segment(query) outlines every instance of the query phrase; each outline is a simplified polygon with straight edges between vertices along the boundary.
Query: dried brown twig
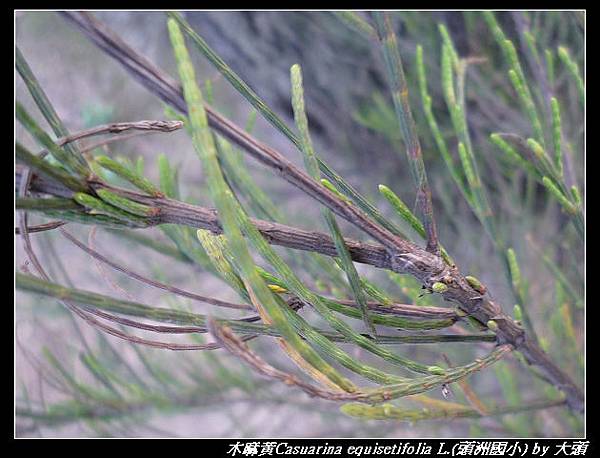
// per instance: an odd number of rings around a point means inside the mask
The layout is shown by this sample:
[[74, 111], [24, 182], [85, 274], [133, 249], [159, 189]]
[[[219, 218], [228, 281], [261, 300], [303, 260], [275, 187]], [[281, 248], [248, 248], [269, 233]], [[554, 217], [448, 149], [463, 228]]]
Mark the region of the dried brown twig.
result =
[[[55, 229], [67, 223], [64, 221], [54, 221], [46, 223], [27, 227], [27, 233], [34, 233], [47, 231]], [[15, 234], [18, 235], [22, 233], [20, 227], [15, 227]]]

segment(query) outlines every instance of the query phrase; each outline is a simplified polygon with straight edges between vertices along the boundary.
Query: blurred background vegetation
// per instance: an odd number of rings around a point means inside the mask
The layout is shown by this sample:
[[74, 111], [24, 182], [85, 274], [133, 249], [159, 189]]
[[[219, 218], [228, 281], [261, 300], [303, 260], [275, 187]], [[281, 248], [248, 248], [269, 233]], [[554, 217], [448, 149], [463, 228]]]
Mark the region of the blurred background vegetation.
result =
[[[584, 195], [584, 109], [581, 76], [584, 65], [584, 12], [504, 12], [500, 13], [411, 11], [393, 13], [413, 109], [432, 192], [440, 239], [463, 273], [477, 275], [508, 314], [519, 303], [540, 342], [557, 364], [583, 386], [583, 313], [584, 245], [568, 211], [523, 160], [489, 137], [496, 132], [535, 139], [554, 160], [556, 146], [551, 96], [560, 106], [562, 180], [567, 191], [574, 185]], [[174, 352], [137, 346], [97, 332], [76, 321], [57, 301], [16, 292], [16, 395], [18, 436], [71, 436], [334, 437], [569, 436], [583, 434], [583, 422], [563, 408], [474, 420], [459, 419], [422, 422], [362, 421], [343, 415], [335, 403], [311, 399], [300, 392], [261, 378], [224, 352]], [[385, 183], [410, 205], [414, 202], [414, 191], [379, 47], [330, 12], [255, 12], [185, 12], [191, 25], [279, 116], [293, 123], [288, 69], [296, 62], [302, 66], [307, 110], [312, 136], [320, 156], [393, 220], [393, 210], [379, 194], [377, 184]], [[55, 12], [16, 12], [16, 43], [71, 133], [102, 123], [166, 118], [164, 105]], [[56, 282], [141, 302], [211, 313], [208, 308], [145, 286], [97, 264], [54, 231], [31, 235], [41, 260]], [[177, 261], [110, 231], [72, 224], [69, 231], [115, 259], [153, 278], [206, 295], [236, 301], [235, 292], [201, 266]], [[182, 195], [187, 202], [210, 206], [203, 175], [185, 131], [132, 138], [109, 146], [110, 155], [139, 164], [148, 178], [158, 183], [157, 156], [164, 152], [177, 169]], [[538, 396], [555, 396], [557, 392], [529, 372], [514, 355], [469, 379], [470, 386], [487, 405], [518, 405]], [[116, 31], [127, 43], [173, 76], [177, 74], [166, 28], [166, 15], [158, 12], [98, 12], [94, 15]], [[326, 232], [316, 205], [306, 196], [249, 159], [245, 166], [290, 225]], [[250, 106], [199, 53], [192, 53], [201, 87], [212, 90], [213, 107], [243, 126], [253, 114]], [[493, 216], [467, 201], [441, 154], [444, 143], [455, 163], [460, 164], [457, 144], [467, 138]], [[444, 305], [433, 296], [418, 297], [420, 285], [404, 276], [389, 276], [383, 271], [357, 264], [360, 274], [376, 283], [398, 302]], [[449, 110], [443, 55], [455, 51], [465, 73], [453, 75], [462, 94], [467, 133], [458, 130]], [[443, 361], [442, 353], [456, 366], [480, 354], [480, 346], [461, 343], [450, 346], [412, 346], [408, 351], [413, 359]], [[509, 76], [516, 63], [507, 55], [499, 30], [513, 43], [540, 122], [541, 135]], [[302, 158], [283, 136], [258, 115], [253, 134], [300, 165]], [[125, 415], [85, 408], [82, 399], [111, 395], [113, 402], [126, 403], [130, 396], [138, 396]], [[290, 366], [265, 338], [252, 342], [260, 354], [282, 366]], [[26, 88], [15, 71], [17, 99], [44, 125]], [[507, 249], [512, 249], [522, 278], [516, 286], [507, 261]], [[159, 228], [143, 230], [143, 235], [175, 247]], [[30, 270], [18, 238], [15, 242], [17, 269]], [[35, 145], [19, 125], [16, 139], [35, 151]], [[467, 402], [461, 389], [452, 386], [452, 401]], [[341, 223], [346, 237], [360, 238], [356, 228]], [[432, 103], [429, 110], [423, 99], [424, 80]], [[369, 361], [367, 352], [351, 347], [356, 357]], [[244, 314], [219, 310], [214, 315], [240, 317]], [[306, 281], [319, 286], [318, 280], [297, 269]], [[438, 124], [438, 138], [431, 131], [431, 113]], [[421, 82], [416, 46], [422, 46]], [[348, 291], [326, 291], [339, 297], [351, 297]], [[46, 220], [32, 213], [31, 224]], [[440, 389], [430, 396], [443, 399]]]

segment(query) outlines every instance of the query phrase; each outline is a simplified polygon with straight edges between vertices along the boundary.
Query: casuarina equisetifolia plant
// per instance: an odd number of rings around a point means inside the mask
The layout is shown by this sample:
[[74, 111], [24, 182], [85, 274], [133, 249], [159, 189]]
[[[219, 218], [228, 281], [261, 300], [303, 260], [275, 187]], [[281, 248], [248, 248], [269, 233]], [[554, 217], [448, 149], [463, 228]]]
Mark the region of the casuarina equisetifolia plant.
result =
[[[471, 427], [470, 435], [550, 436], [583, 434], [583, 125], [585, 91], [580, 62], [585, 18], [579, 12], [453, 13], [441, 18], [425, 12], [313, 12], [376, 53], [376, 70], [384, 84], [373, 84], [372, 91], [349, 117], [397, 153], [383, 182], [352, 184], [332, 168], [311, 130], [310, 83], [297, 63], [289, 69], [289, 108], [280, 114], [247, 84], [188, 21], [187, 13], [166, 12], [164, 19], [175, 65], [175, 77], [155, 66], [91, 13], [64, 12], [60, 14], [165, 105], [163, 120], [100, 123], [72, 133], [44, 91], [32, 63], [17, 45], [15, 67], [48, 128], [22, 100], [16, 100], [16, 119], [26, 135], [17, 137], [15, 151], [16, 228], [26, 259], [16, 274], [16, 289], [33, 294], [37, 299], [35, 313], [67, 311], [76, 339], [62, 343], [80, 354], [76, 362], [61, 356], [68, 352], [56, 345], [36, 352], [17, 337], [18, 366], [21, 358], [35, 369], [44, 388], [61, 394], [48, 400], [24, 381], [16, 391], [17, 421], [25, 435], [77, 423], [99, 435], [162, 435], [150, 425], [148, 413], [209, 408], [238, 400], [254, 405], [300, 405], [322, 411], [348, 425], [333, 432], [340, 435], [394, 435], [399, 422], [455, 419]], [[158, 181], [150, 178], [143, 162], [113, 154], [114, 143], [141, 134], [187, 132], [202, 181], [184, 184], [174, 151], [156, 156]], [[253, 161], [307, 197], [317, 213], [302, 227], [295, 225], [293, 212], [251, 174]], [[68, 260], [55, 250], [49, 236], [82, 250], [101, 272], [96, 278], [108, 284], [113, 294], [95, 293], [94, 288], [78, 286]], [[197, 72], [199, 57], [252, 106], [245, 128], [223, 114], [212, 80]], [[183, 267], [192, 279], [214, 276], [235, 301], [196, 291], [164, 273]], [[93, 240], [98, 229], [126, 243], [127, 261], [119, 261], [116, 250], [99, 250]], [[258, 119], [266, 121], [287, 141], [283, 149], [259, 140], [254, 126]], [[162, 291], [159, 302], [146, 302], [133, 293], [140, 283]], [[143, 274], [145, 253], [161, 254], [155, 274]], [[261, 434], [234, 423], [228, 435]], [[128, 280], [128, 288], [121, 287], [109, 278], [112, 269]], [[92, 227], [87, 244], [74, 233]], [[95, 342], [90, 343], [85, 328], [92, 327]], [[331, 129], [326, 133], [328, 149], [333, 147]], [[41, 261], [53, 250], [51, 266]], [[203, 282], [186, 282], [201, 292]]]

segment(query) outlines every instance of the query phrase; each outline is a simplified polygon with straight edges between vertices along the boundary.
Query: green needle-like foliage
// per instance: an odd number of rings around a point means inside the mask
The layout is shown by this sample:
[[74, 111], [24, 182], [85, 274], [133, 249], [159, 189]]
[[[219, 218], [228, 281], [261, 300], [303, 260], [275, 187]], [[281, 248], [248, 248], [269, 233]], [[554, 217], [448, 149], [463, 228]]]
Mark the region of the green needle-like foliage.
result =
[[[426, 234], [425, 229], [422, 224], [410, 210], [406, 205], [391, 189], [380, 183], [379, 188], [380, 192], [392, 206], [396, 211], [400, 217], [406, 221], [423, 239], [426, 239]], [[453, 266], [454, 262], [450, 257], [445, 249], [440, 245], [440, 253], [448, 265]]]
[[[53, 318], [67, 318], [74, 335], [60, 328], [60, 337], [46, 346], [17, 337], [18, 352], [41, 378], [39, 391], [25, 382], [16, 391], [16, 414], [25, 434], [43, 434], [69, 425], [98, 436], [158, 434], [152, 415], [219, 411], [228, 418], [225, 434], [238, 437], [257, 435], [247, 417], [255, 410], [281, 406], [321, 413], [339, 431], [348, 423], [351, 434], [397, 434], [394, 423], [447, 419], [469, 422], [471, 434], [490, 434], [480, 419], [494, 416], [494, 428], [509, 436], [566, 435], [583, 431], [581, 377], [585, 367], [580, 333], [584, 308], [584, 270], [581, 265], [585, 210], [582, 183], [584, 82], [581, 72], [581, 17], [570, 13], [534, 12], [400, 12], [342, 12], [289, 15], [285, 37], [294, 36], [324, 24], [323, 46], [332, 38], [346, 46], [324, 55], [327, 72], [337, 68], [340, 51], [361, 53], [357, 69], [365, 86], [344, 92], [358, 112], [336, 112], [338, 88], [324, 96], [320, 82], [311, 89], [297, 64], [290, 68], [291, 110], [265, 101], [282, 99], [277, 83], [273, 100], [256, 80], [244, 81], [210, 45], [210, 29], [202, 38], [180, 13], [168, 12], [166, 22], [177, 72], [174, 80], [88, 13], [64, 12], [70, 20], [164, 103], [164, 115], [187, 132], [200, 163], [196, 174], [168, 143], [162, 154], [136, 149], [135, 156], [113, 155], [109, 144], [128, 140], [124, 130], [172, 130], [162, 121], [105, 124], [70, 134], [20, 51], [16, 48], [16, 70], [52, 133], [47, 133], [20, 102], [16, 102], [16, 119], [43, 151], [34, 155], [26, 139], [15, 141], [16, 234], [23, 238], [25, 259], [15, 277], [17, 290], [37, 296], [35, 302], [19, 304], [18, 312], [36, 314], [27, 327], [54, 333]], [[328, 165], [314, 146], [327, 145], [346, 162], [359, 150], [364, 170], [352, 177], [373, 190], [372, 169], [384, 166], [378, 190], [391, 207], [380, 210]], [[81, 289], [70, 275], [72, 265], [56, 236], [62, 236], [89, 256], [114, 294]], [[310, 213], [279, 202], [284, 190], [263, 187], [246, 160], [246, 153], [312, 199]], [[289, 150], [270, 147], [262, 125], [253, 133], [259, 114], [301, 153], [305, 172], [298, 168]], [[221, 101], [225, 81], [253, 107], [239, 125], [219, 112], [238, 113], [229, 100]], [[329, 125], [316, 122], [326, 112], [361, 123], [362, 131], [329, 133]], [[186, 42], [203, 56], [218, 74], [197, 75]], [[403, 160], [381, 164], [381, 145], [397, 150], [400, 139], [407, 150]], [[287, 225], [320, 209], [326, 228]], [[263, 29], [247, 43], [232, 48], [258, 58]], [[196, 288], [213, 287], [216, 278], [219, 299], [174, 285], [187, 280]], [[140, 282], [161, 294], [145, 301], [130, 288]], [[92, 229], [85, 244], [71, 234], [81, 223]], [[303, 70], [313, 78], [312, 57], [300, 52]], [[106, 228], [110, 243], [97, 240], [96, 227]], [[274, 77], [285, 59], [267, 64]], [[445, 244], [456, 262], [438, 240], [437, 227], [443, 228]], [[416, 193], [415, 207], [398, 196]], [[410, 106], [414, 88], [421, 110]], [[381, 89], [382, 78], [387, 79], [391, 98]], [[246, 402], [250, 409], [220, 407]], [[483, 377], [467, 378], [494, 365]], [[294, 392], [329, 401], [328, 405]], [[293, 113], [293, 125], [282, 115]], [[146, 176], [159, 176], [159, 186]]]
[[569, 199], [567, 195], [563, 194], [562, 192], [550, 177], [544, 176], [542, 179], [542, 183], [559, 203], [568, 214], [574, 215], [578, 214], [578, 210], [577, 206], [572, 203]]
[[557, 98], [551, 98], [552, 122], [552, 134], [554, 149], [555, 159], [555, 164], [558, 171], [558, 174], [561, 178], [564, 174], [563, 169], [563, 159], [561, 129], [560, 107]]
[[[124, 199], [119, 199], [118, 196], [113, 195], [111, 199], [114, 203], [114, 196], [121, 201], [118, 207], [112, 204], [85, 193], [75, 193], [72, 198], [79, 204], [96, 213], [104, 214], [128, 222], [138, 223], [141, 227], [145, 226], [145, 220], [137, 216], [141, 211], [136, 210], [137, 213], [132, 213], [129, 207], [126, 211], [121, 208], [130, 206], [124, 203], [123, 205]], [[135, 206], [137, 210], [139, 207]], [[105, 193], [105, 199], [107, 196]]]
[[162, 196], [162, 192], [153, 184], [149, 180], [135, 172], [135, 171], [106, 156], [95, 156], [95, 161], [100, 165], [108, 170], [109, 170], [138, 188], [153, 196]]
[[[382, 348], [354, 330], [344, 322], [335, 317], [327, 307], [318, 297], [308, 290], [289, 268], [258, 233], [251, 235], [247, 233], [254, 229], [247, 223], [242, 227], [259, 252], [268, 260], [278, 273], [286, 282], [289, 287], [298, 297], [314, 306], [321, 315], [341, 334], [353, 340], [362, 347], [380, 356], [386, 360], [406, 367], [417, 372], [428, 373], [428, 366], [411, 361]], [[193, 74], [193, 69], [188, 62], [189, 58], [184, 50], [183, 37], [179, 38], [178, 31], [175, 27], [176, 22], [171, 19], [169, 23], [171, 33], [176, 39], [174, 45], [185, 89], [186, 82], [194, 81]], [[190, 116], [191, 128], [199, 131], [194, 137], [198, 150], [209, 149], [215, 149], [212, 137], [208, 137], [208, 125], [206, 120], [200, 115], [196, 125]], [[216, 165], [210, 160], [209, 176], [213, 173], [217, 176], [217, 183], [213, 183], [214, 199], [222, 199], [222, 205], [233, 207], [234, 203], [222, 195], [232, 195], [227, 191], [217, 192], [218, 187], [222, 187], [218, 177], [222, 177], [217, 161]], [[200, 105], [201, 97], [195, 83], [186, 85], [191, 93], [187, 95], [188, 108], [194, 107], [201, 113], [205, 113]], [[264, 304], [263, 305], [275, 323], [279, 322], [271, 315], [274, 309]], [[272, 297], [270, 292], [264, 283], [260, 283], [266, 297]], [[307, 347], [303, 344], [297, 348], [300, 354], [306, 353]], [[220, 211], [221, 218], [225, 219], [225, 212]], [[291, 333], [299, 339], [298, 335], [290, 329]], [[246, 275], [251, 272], [248, 265]], [[207, 132], [201, 138], [200, 132]], [[200, 137], [204, 142], [200, 147]], [[218, 160], [214, 151], [214, 161]], [[230, 207], [225, 210], [236, 211]], [[216, 200], [217, 209], [220, 203]], [[240, 243], [243, 240], [240, 233]], [[258, 297], [259, 301], [263, 303], [262, 299]], [[241, 213], [238, 209], [238, 218]], [[235, 258], [240, 259], [240, 254]], [[232, 251], [236, 252], [232, 246]], [[319, 370], [324, 371], [319, 366]]]
[[[460, 404], [450, 405], [445, 408], [429, 409], [430, 408], [416, 409], [410, 409], [398, 407], [392, 404], [383, 404], [375, 406], [368, 406], [364, 404], [356, 403], [349, 403], [342, 406], [341, 410], [344, 414], [366, 420], [390, 420], [403, 421], [413, 423], [418, 421], [440, 419], [473, 418], [479, 418], [484, 416], [482, 413], [475, 409], [464, 406]], [[518, 405], [497, 408], [492, 411], [487, 413], [487, 415], [503, 415], [509, 413], [514, 414], [526, 411], [535, 408], [547, 408], [559, 406], [563, 404], [565, 400], [558, 400], [554, 401], [540, 401], [535, 403], [535, 407]]]
[[558, 47], [558, 55], [561, 60], [563, 64], [567, 69], [571, 78], [573, 79], [576, 85], [580, 97], [580, 101], [583, 105], [585, 98], [585, 88], [584, 83], [577, 64], [572, 58], [567, 48], [563, 47]]
[[188, 108], [194, 146], [205, 168], [209, 181], [209, 188], [220, 214], [225, 234], [242, 272], [251, 289], [275, 325], [280, 329], [286, 340], [307, 362], [341, 388], [348, 391], [354, 391], [354, 385], [342, 376], [306, 344], [288, 323], [274, 299], [272, 294], [260, 277], [253, 263], [239, 227], [235, 220], [235, 202], [231, 193], [227, 188], [218, 164], [216, 149], [213, 138], [209, 130], [201, 93], [195, 82], [195, 73], [185, 45], [183, 36], [175, 19], [168, 19], [169, 31], [175, 54]]
[[371, 39], [377, 39], [377, 34], [376, 29], [357, 13], [352, 11], [337, 11], [335, 13], [338, 18], [348, 26], [361, 34], [366, 38]]
[[71, 190], [77, 192], [86, 190], [86, 186], [83, 182], [69, 174], [64, 170], [51, 164], [38, 156], [33, 154], [20, 143], [17, 140], [15, 147], [15, 155], [17, 160], [31, 167], [44, 176], [64, 185]]
[[544, 137], [540, 119], [524, 72], [519, 59], [514, 45], [511, 40], [507, 39], [505, 35], [497, 21], [493, 12], [488, 11], [483, 13], [484, 17], [503, 52], [505, 59], [510, 67], [509, 72], [509, 76], [515, 90], [524, 108], [530, 119], [531, 124], [538, 141], [544, 144]]
[[64, 164], [69, 171], [77, 175], [86, 175], [88, 171], [87, 165], [82, 165], [80, 156], [75, 156], [57, 145], [43, 129], [38, 125], [21, 104], [17, 100], [16, 105], [16, 114], [19, 121], [42, 147], [46, 149], [59, 163]]
[[134, 202], [129, 199], [121, 197], [121, 196], [106, 189], [99, 189], [95, 192], [102, 200], [111, 205], [134, 215], [150, 217], [158, 215], [158, 209]]
[[[301, 151], [301, 141], [279, 116], [228, 66], [189, 25], [179, 13], [170, 12], [169, 16], [175, 19], [189, 36], [196, 47], [231, 84], [262, 116], [287, 138]], [[317, 155], [319, 167], [328, 180], [368, 215], [388, 230], [397, 235], [402, 235], [401, 230], [391, 223], [364, 197]]]
[[[17, 46], [15, 53], [17, 70], [25, 83], [31, 95], [44, 117], [51, 127], [57, 137], [68, 137], [68, 132], [49, 100], [23, 55]], [[65, 151], [68, 156], [69, 162], [74, 169], [83, 174], [87, 173], [88, 165], [74, 145], [69, 143], [64, 146]]]

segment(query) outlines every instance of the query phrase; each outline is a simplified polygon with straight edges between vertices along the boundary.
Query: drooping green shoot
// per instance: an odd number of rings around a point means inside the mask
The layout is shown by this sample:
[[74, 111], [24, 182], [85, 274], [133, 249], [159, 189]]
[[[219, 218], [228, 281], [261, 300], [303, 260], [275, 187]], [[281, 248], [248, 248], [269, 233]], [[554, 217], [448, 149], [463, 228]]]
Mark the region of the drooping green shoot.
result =
[[[305, 110], [301, 67], [296, 64], [290, 68], [292, 95], [292, 103], [296, 125], [300, 134], [301, 144], [305, 167], [309, 175], [315, 180], [319, 180], [320, 172], [309, 131], [307, 115]], [[370, 319], [365, 295], [360, 282], [360, 278], [357, 272], [334, 215], [329, 209], [322, 209], [322, 213], [334, 241], [341, 265], [346, 274], [355, 299], [360, 306], [364, 322], [371, 335], [376, 336], [377, 334], [375, 327]]]

